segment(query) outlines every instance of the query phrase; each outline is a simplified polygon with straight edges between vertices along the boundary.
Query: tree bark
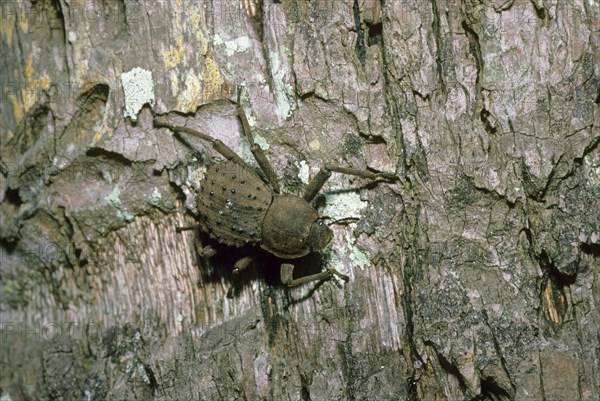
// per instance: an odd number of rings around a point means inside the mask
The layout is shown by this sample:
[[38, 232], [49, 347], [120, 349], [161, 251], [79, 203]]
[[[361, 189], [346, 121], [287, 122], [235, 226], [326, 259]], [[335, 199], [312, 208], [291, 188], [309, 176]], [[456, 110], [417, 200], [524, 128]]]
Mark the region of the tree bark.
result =
[[[2, 3], [0, 136], [1, 400], [137, 399], [182, 400], [246, 399], [333, 400], [600, 400], [600, 315], [600, 128], [600, 6], [595, 1], [390, 1], [223, 0], [138, 2], [134, 1], [33, 0]], [[288, 290], [279, 281], [279, 261], [261, 250], [249, 250], [256, 262], [237, 284], [232, 275], [233, 262], [246, 251], [219, 247], [211, 260], [199, 256], [198, 248], [210, 242], [201, 231], [176, 232], [176, 227], [199, 224], [194, 198], [208, 165], [220, 158], [208, 143], [184, 136], [185, 141], [152, 124], [155, 115], [219, 138], [251, 163], [251, 155], [235, 113], [236, 87], [257, 140], [272, 163], [285, 192], [301, 194], [309, 178], [327, 163], [398, 175], [398, 182], [374, 181], [334, 174], [318, 200], [321, 213], [331, 218], [335, 237], [326, 252], [297, 262], [301, 275], [331, 266], [350, 276], [348, 284], [336, 279]]]

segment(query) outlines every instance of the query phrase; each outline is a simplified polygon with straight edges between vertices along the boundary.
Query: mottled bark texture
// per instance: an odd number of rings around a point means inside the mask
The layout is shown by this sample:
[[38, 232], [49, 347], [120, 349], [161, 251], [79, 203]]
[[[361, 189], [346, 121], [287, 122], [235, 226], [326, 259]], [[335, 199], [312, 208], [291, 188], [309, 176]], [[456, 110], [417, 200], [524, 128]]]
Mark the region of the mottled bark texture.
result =
[[[1, 400], [219, 400], [600, 400], [600, 226], [599, 75], [600, 13], [598, 0], [393, 1], [241, 0], [155, 1], [111, 0], [2, 0], [0, 217], [1, 265]], [[153, 114], [216, 136], [249, 160], [233, 102], [238, 85], [252, 127], [287, 192], [300, 193], [309, 176], [326, 163], [397, 173], [399, 181], [388, 183], [334, 175], [318, 201], [332, 220], [335, 237], [328, 253], [298, 263], [308, 273], [330, 265], [352, 277], [347, 285], [334, 280], [287, 290], [278, 281], [278, 260], [252, 250], [257, 262], [232, 289], [231, 265], [245, 252], [221, 249], [210, 261], [198, 256], [197, 245], [207, 241], [199, 232], [176, 233], [175, 227], [194, 224], [194, 192], [217, 155], [207, 143], [187, 137], [188, 147], [166, 129], [153, 127]]]

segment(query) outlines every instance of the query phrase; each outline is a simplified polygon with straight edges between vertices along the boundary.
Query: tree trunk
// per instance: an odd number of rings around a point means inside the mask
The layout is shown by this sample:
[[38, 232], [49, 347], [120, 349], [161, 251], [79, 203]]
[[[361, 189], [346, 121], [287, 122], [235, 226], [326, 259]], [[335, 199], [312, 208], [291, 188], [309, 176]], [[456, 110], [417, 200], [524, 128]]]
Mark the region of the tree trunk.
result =
[[[2, 66], [0, 211], [1, 313], [1, 400], [139, 399], [182, 400], [596, 400], [600, 399], [600, 257], [599, 2], [590, 1], [349, 1], [285, 0], [119, 1], [34, 0], [2, 3]], [[220, 157], [208, 143], [153, 126], [154, 115], [195, 128], [221, 140], [250, 162], [251, 156], [235, 112], [236, 88], [255, 135], [273, 165], [285, 192], [298, 194], [325, 163], [397, 174], [398, 181], [371, 180], [334, 174], [316, 202], [333, 223], [334, 241], [320, 256], [300, 259], [298, 276], [331, 266], [351, 277], [348, 283], [335, 279], [288, 289], [279, 282], [279, 260], [260, 250], [217, 248], [214, 258], [199, 257], [198, 247], [210, 242], [200, 230], [177, 233], [175, 227], [199, 224], [194, 198], [208, 166]], [[232, 275], [233, 262], [247, 250], [257, 261], [237, 282]]]

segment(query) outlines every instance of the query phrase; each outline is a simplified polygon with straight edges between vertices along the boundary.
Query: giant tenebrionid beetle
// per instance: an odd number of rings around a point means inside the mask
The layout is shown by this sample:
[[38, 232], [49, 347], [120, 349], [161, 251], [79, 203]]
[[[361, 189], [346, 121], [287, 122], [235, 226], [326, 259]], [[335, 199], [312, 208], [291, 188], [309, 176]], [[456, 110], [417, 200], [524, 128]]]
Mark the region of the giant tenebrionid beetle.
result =
[[[369, 179], [393, 179], [395, 175], [341, 167], [325, 166], [309, 182], [302, 197], [281, 193], [277, 177], [262, 148], [255, 143], [246, 115], [240, 104], [238, 93], [237, 114], [242, 124], [244, 134], [250, 145], [250, 149], [264, 177], [260, 175], [229, 147], [219, 140], [185, 126], [176, 126], [160, 118], [155, 118], [155, 126], [167, 128], [176, 133], [185, 133], [211, 143], [212, 147], [226, 159], [209, 167], [196, 198], [197, 206], [202, 222], [202, 227], [213, 240], [228, 246], [256, 245], [282, 259], [293, 260], [325, 248], [332, 240], [332, 232], [311, 204], [313, 200], [333, 172], [351, 175]], [[294, 264], [281, 263], [281, 282], [291, 287], [311, 281], [325, 279], [336, 275], [347, 281], [348, 277], [331, 268], [319, 273], [293, 279]], [[234, 264], [234, 275], [248, 267], [253, 259], [245, 256]], [[214, 248], [206, 246], [201, 253], [207, 257], [215, 254]]]

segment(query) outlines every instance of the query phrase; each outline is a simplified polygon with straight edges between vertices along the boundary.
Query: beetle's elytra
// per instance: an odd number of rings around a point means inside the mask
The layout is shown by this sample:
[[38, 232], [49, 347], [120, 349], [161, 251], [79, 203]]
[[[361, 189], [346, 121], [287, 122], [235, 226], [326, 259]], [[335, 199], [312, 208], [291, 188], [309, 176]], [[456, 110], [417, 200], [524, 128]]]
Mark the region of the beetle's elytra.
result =
[[[254, 143], [253, 136], [245, 114], [238, 102], [237, 112], [242, 124], [244, 133], [250, 144], [250, 148], [265, 178], [263, 178], [231, 149], [222, 142], [208, 135], [184, 126], [175, 126], [160, 118], [155, 119], [155, 126], [168, 128], [174, 132], [192, 135], [211, 143], [214, 149], [227, 159], [209, 167], [200, 189], [197, 194], [197, 206], [204, 228], [211, 237], [220, 243], [230, 246], [255, 245], [282, 259], [295, 259], [324, 248], [329, 244], [332, 238], [332, 232], [319, 216], [311, 203], [333, 171], [370, 179], [394, 179], [395, 175], [340, 167], [323, 167], [309, 182], [302, 197], [290, 194], [280, 194], [279, 184], [275, 172], [260, 147]], [[347, 277], [333, 269], [293, 280], [293, 264], [283, 263], [281, 267], [281, 278], [283, 283], [289, 286], [294, 286], [310, 281], [328, 278], [335, 274], [347, 280]], [[234, 273], [250, 265], [251, 259], [246, 257], [235, 263]], [[212, 250], [205, 254], [215, 254]]]
[[262, 223], [273, 199], [273, 192], [252, 170], [229, 161], [224, 161], [209, 167], [196, 198], [198, 211], [203, 219], [209, 235], [222, 244], [230, 246], [257, 245], [261, 243]]

